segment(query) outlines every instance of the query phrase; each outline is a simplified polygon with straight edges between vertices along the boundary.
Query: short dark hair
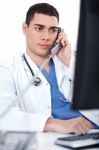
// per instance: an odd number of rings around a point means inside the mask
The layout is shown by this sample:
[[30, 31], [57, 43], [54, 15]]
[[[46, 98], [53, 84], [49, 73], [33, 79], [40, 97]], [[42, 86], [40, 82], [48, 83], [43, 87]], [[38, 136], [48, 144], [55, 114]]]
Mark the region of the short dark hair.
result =
[[25, 21], [28, 26], [29, 26], [30, 23], [33, 18], [35, 13], [39, 13], [44, 14], [50, 16], [55, 16], [57, 19], [59, 23], [59, 14], [55, 7], [47, 3], [38, 3], [33, 5], [28, 9], [26, 16], [26, 20]]

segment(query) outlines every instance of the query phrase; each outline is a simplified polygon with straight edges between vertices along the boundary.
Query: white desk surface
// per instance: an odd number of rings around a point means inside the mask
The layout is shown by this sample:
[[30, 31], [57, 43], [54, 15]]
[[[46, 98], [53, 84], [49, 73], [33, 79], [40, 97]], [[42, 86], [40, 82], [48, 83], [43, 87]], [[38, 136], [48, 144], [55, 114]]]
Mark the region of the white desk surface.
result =
[[60, 150], [65, 149], [61, 147], [54, 144], [55, 140], [59, 137], [60, 137], [64, 136], [62, 134], [52, 133], [37, 133], [37, 150]]
[[[67, 136], [64, 134], [52, 133], [48, 132], [46, 133], [37, 133], [37, 149], [35, 150], [70, 150], [70, 149], [55, 145], [54, 143], [57, 138], [60, 137]], [[99, 150], [99, 148], [91, 148], [89, 149], [91, 150]], [[88, 149], [86, 149], [86, 150], [90, 150]]]

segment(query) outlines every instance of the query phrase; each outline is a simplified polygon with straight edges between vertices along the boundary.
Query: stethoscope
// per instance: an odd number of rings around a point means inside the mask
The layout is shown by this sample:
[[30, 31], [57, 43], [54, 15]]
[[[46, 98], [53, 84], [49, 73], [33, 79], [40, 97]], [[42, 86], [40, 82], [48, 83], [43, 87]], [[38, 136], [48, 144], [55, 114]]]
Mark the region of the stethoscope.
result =
[[[35, 75], [28, 62], [25, 56], [25, 54], [23, 54], [23, 58], [31, 73], [34, 78], [35, 76]], [[41, 82], [41, 79], [38, 77], [36, 77], [33, 83], [34, 86], [39, 86]]]
[[[23, 54], [23, 58], [30, 71], [32, 75], [35, 79], [33, 82], [34, 87], [35, 86], [39, 86], [41, 83], [41, 79], [39, 77], [35, 77], [35, 75], [28, 62], [25, 56], [25, 54]], [[69, 102], [69, 100], [64, 100], [63, 98], [59, 99], [65, 102]], [[72, 81], [70, 80], [69, 80], [70, 82]], [[26, 87], [26, 89], [27, 89], [27, 88]]]

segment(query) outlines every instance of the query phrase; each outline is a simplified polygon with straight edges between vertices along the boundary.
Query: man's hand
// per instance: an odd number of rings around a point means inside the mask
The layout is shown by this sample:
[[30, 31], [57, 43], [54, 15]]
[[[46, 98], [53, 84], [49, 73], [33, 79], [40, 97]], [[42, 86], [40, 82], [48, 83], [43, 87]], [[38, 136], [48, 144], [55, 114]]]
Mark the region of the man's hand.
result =
[[86, 119], [83, 117], [79, 117], [75, 118], [67, 120], [61, 120], [50, 118], [48, 119], [45, 126], [44, 131], [54, 132], [63, 133], [74, 133], [78, 134], [83, 133], [88, 133], [90, 129], [94, 128], [93, 127], [91, 123]]
[[71, 57], [71, 47], [66, 35], [62, 29], [62, 32], [60, 32], [58, 38], [56, 42], [60, 42], [62, 44], [62, 48], [61, 49], [58, 53], [58, 58], [67, 66], [69, 66]]

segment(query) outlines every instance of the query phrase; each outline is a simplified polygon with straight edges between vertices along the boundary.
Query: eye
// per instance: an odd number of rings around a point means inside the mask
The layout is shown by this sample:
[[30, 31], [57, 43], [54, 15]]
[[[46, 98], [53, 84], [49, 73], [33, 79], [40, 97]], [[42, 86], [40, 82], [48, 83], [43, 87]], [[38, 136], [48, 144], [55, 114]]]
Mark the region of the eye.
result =
[[50, 31], [50, 33], [58, 33], [58, 28], [51, 28]]
[[43, 29], [44, 28], [40, 26], [36, 26], [33, 28], [37, 31], [42, 31]]

